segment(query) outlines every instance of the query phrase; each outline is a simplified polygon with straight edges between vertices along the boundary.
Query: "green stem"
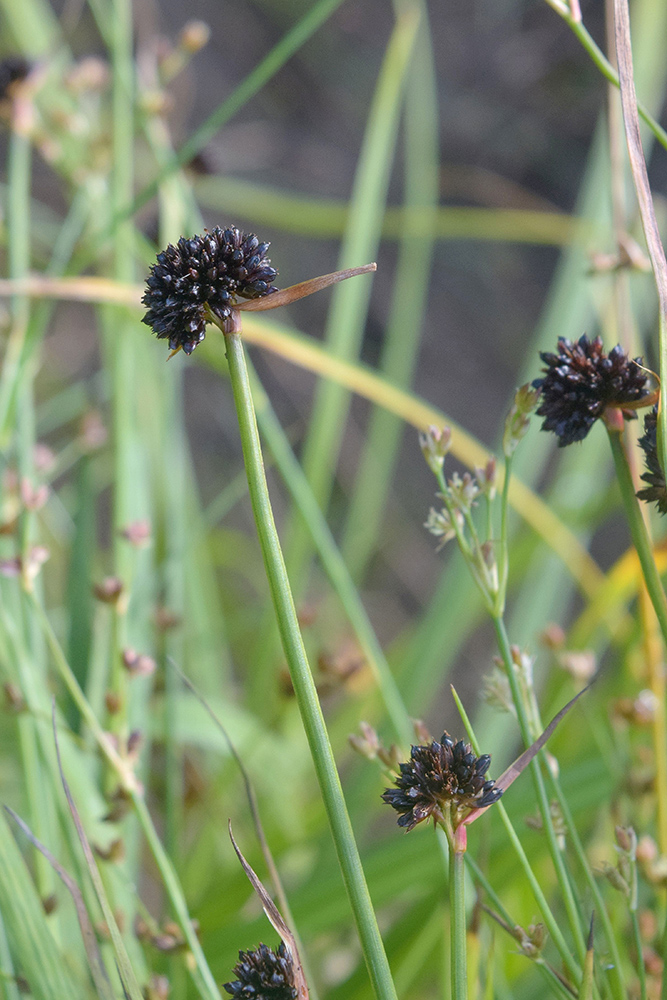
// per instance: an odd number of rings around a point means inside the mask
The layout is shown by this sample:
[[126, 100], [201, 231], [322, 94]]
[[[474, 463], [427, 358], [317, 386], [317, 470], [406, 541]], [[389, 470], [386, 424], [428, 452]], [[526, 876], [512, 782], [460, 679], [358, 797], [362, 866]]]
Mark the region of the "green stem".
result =
[[[573, 957], [526, 854], [520, 839], [501, 800], [494, 806], [500, 817], [533, 893], [546, 927], [561, 957], [564, 967], [575, 982], [581, 978], [581, 971]], [[468, 865], [482, 885], [501, 915], [512, 925], [512, 922], [504, 910], [498, 898], [493, 892], [468, 851], [466, 857]], [[475, 753], [479, 756], [482, 752], [467, 714], [456, 692], [453, 691], [454, 699], [464, 724], [469, 739]]]
[[622, 438], [622, 433], [608, 428], [608, 434], [623, 504], [631, 535], [632, 541], [638, 556], [646, 588], [657, 617], [663, 640], [667, 646], [667, 600], [653, 555], [653, 550], [635, 492], [635, 487]]
[[[581, 21], [574, 18], [565, 6], [549, 4], [556, 10], [571, 29], [603, 76], [614, 86], [619, 87], [619, 76], [600, 48], [595, 42]], [[667, 133], [644, 106], [638, 102], [637, 109], [641, 117], [660, 144], [667, 149]]]
[[381, 697], [397, 738], [409, 747], [414, 735], [412, 723], [384, 653], [343, 558], [324, 516], [314, 497], [304, 473], [293, 453], [262, 387], [251, 368], [251, 386], [256, 405], [256, 412], [263, 438], [274, 459], [285, 484], [290, 491], [295, 505], [303, 517], [324, 569], [345, 611], [375, 677]]
[[509, 488], [513, 455], [506, 455], [503, 477], [503, 488], [501, 498], [501, 514], [499, 566], [499, 585], [496, 605], [499, 616], [504, 614], [509, 572], [509, 535], [508, 524], [509, 502]]
[[643, 949], [636, 907], [631, 910], [631, 920], [635, 947], [637, 954], [637, 966], [640, 989], [640, 1000], [647, 1000], [646, 972], [643, 954]]
[[451, 1000], [467, 1000], [468, 993], [467, 984], [466, 923], [465, 900], [465, 852], [457, 850], [450, 840], [449, 865], [449, 889], [450, 911], [451, 949]]
[[[530, 766], [544, 831], [562, 894], [571, 931], [580, 962], [584, 961], [586, 953], [586, 945], [581, 927], [579, 915], [570, 880], [558, 842], [552, 819], [549, 801], [540, 767], [538, 757], [531, 761]], [[509, 682], [520, 728], [525, 747], [529, 747], [533, 741], [528, 720], [526, 708], [518, 683], [508, 638], [503, 618], [494, 615], [493, 620], [499, 651], [501, 655]]]
[[225, 335], [231, 382], [237, 414], [252, 506], [282, 643], [326, 810], [343, 878], [355, 919], [374, 991], [378, 1000], [396, 1000], [396, 993], [362, 867], [341, 785], [302, 638], [269, 497], [248, 374], [240, 333], [234, 332]]

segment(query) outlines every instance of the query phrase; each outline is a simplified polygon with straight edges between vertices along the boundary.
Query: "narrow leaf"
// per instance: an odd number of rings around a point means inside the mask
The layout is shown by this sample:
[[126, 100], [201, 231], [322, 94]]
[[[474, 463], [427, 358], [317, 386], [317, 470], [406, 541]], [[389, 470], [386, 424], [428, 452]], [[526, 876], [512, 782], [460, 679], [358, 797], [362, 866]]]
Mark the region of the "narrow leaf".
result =
[[[578, 700], [590, 687], [592, 682], [569, 701], [557, 714], [543, 732], [532, 745], [523, 752], [505, 771], [495, 782], [495, 787], [504, 792], [516, 780], [546, 743], [559, 723], [575, 704]], [[487, 806], [483, 808], [473, 810], [463, 821], [464, 825], [469, 825], [491, 806]]]
[[594, 950], [593, 941], [594, 919], [594, 912], [591, 917], [590, 927], [584, 964], [582, 980], [578, 995], [578, 1000], [592, 1000], [594, 988]]
[[96, 936], [78, 884], [33, 833], [25, 822], [9, 807], [5, 805], [5, 810], [17, 824], [36, 849], [40, 851], [58, 875], [70, 893], [74, 903], [91, 972], [99, 997], [103, 1000], [115, 1000], [110, 981], [100, 953]]
[[570, 700], [556, 715], [535, 742], [517, 758], [515, 762], [511, 764], [496, 782], [496, 786], [504, 791], [515, 781], [546, 743], [560, 722], [573, 707], [580, 697], [591, 687], [590, 683]]
[[256, 299], [244, 301], [236, 305], [235, 309], [242, 311], [264, 311], [280, 307], [289, 304], [351, 277], [376, 271], [377, 267], [376, 262], [358, 267], [340, 270], [310, 279]]
[[248, 879], [260, 899], [267, 918], [281, 938], [290, 954], [293, 962], [295, 977], [295, 984], [298, 991], [298, 997], [308, 1000], [309, 994], [295, 938], [259, 878], [244, 857], [234, 839], [230, 820], [228, 824], [230, 838], [234, 849]]
[[128, 1000], [144, 1000], [129, 959], [119, 928], [108, 900], [100, 874], [63, 770], [58, 740], [55, 716], [55, 700], [52, 711], [52, 719], [57, 759], [61, 780], [71, 814], [73, 818], [86, 863], [112, 939], [118, 970], [124, 992]]
[[80, 983], [75, 982], [64, 958], [60, 952], [49, 927], [36, 889], [21, 853], [2, 813], [0, 813], [0, 909], [13, 964], [27, 981], [34, 1000], [60, 1000], [84, 996]]

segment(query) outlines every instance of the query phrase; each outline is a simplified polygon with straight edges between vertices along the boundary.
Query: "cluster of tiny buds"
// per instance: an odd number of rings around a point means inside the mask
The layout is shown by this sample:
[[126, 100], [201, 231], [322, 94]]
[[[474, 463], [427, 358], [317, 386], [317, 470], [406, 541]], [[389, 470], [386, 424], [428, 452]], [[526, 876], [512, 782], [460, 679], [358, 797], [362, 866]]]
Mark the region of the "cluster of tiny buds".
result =
[[527, 432], [529, 426], [531, 414], [537, 406], [540, 396], [539, 390], [527, 383], [516, 391], [513, 403], [505, 422], [503, 438], [503, 453], [506, 459], [510, 459], [518, 445]]
[[602, 873], [612, 886], [628, 898], [631, 899], [636, 892], [636, 884], [637, 838], [633, 827], [625, 827], [618, 825], [615, 830], [617, 856], [617, 863], [615, 867], [604, 861], [601, 869]]
[[426, 461], [432, 472], [437, 476], [443, 467], [445, 457], [451, 446], [451, 429], [447, 427], [441, 428], [431, 425], [426, 432], [419, 434], [419, 442]]
[[530, 924], [526, 930], [518, 924], [513, 928], [513, 936], [518, 943], [521, 953], [527, 957], [533, 959], [539, 958], [547, 938], [547, 934], [545, 926], [542, 923]]
[[368, 760], [379, 760], [385, 769], [392, 774], [399, 772], [401, 756], [399, 748], [393, 743], [388, 749], [382, 745], [375, 729], [369, 723], [361, 722], [359, 726], [360, 734], [351, 734], [348, 738], [348, 742], [354, 751]]

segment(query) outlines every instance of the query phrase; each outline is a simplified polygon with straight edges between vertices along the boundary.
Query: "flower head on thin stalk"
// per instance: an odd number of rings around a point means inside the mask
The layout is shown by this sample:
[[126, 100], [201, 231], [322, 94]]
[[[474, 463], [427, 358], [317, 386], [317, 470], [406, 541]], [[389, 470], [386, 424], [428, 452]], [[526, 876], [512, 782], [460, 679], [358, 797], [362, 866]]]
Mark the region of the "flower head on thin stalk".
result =
[[639, 444], [644, 452], [647, 471], [641, 475], [641, 479], [650, 485], [643, 488], [637, 492], [637, 497], [647, 502], [655, 502], [658, 509], [661, 514], [667, 513], [667, 488], [664, 471], [659, 460], [657, 444], [657, 418], [658, 414], [656, 405], [644, 418], [644, 435], [639, 438]]
[[432, 818], [434, 823], [451, 824], [455, 830], [471, 811], [488, 807], [501, 797], [502, 791], [496, 787], [494, 781], [485, 777], [492, 758], [488, 755], [476, 756], [470, 745], [462, 741], [455, 742], [445, 731], [440, 742], [432, 741], [430, 745], [412, 747], [409, 761], [400, 764], [400, 774], [395, 780], [396, 788], [386, 789], [381, 798], [399, 813], [398, 825], [409, 831], [422, 821]]
[[647, 376], [641, 365], [641, 358], [631, 360], [619, 344], [606, 354], [599, 336], [590, 341], [585, 334], [575, 343], [565, 338], [559, 338], [556, 353], [541, 352], [540, 356], [545, 365], [543, 378], [534, 380], [533, 387], [541, 391], [542, 401], [536, 413], [544, 418], [542, 429], [555, 432], [560, 447], [583, 440], [596, 420], [602, 416], [607, 408], [619, 408], [627, 419], [634, 417], [633, 406], [647, 395]]
[[244, 311], [261, 311], [286, 305], [346, 278], [376, 270], [374, 263], [317, 277], [282, 290], [276, 289], [272, 284], [278, 273], [266, 256], [269, 244], [263, 243], [253, 234], [245, 234], [235, 227], [217, 228], [212, 232], [190, 238], [182, 237], [159, 254], [146, 281], [147, 287], [141, 302], [148, 308], [142, 321], [151, 328], [158, 338], [168, 340], [172, 353], [182, 350], [189, 356], [205, 337], [206, 325], [211, 322], [220, 327], [225, 334], [240, 332], [240, 313]]
[[212, 232], [190, 238], [181, 237], [175, 246], [170, 244], [158, 256], [147, 279], [147, 288], [142, 300], [148, 308], [143, 320], [159, 338], [168, 339], [171, 350], [182, 348], [188, 356], [204, 338], [207, 319], [206, 307], [223, 322], [228, 319], [238, 299], [255, 299], [276, 291], [272, 284], [278, 273], [266, 256], [269, 244], [263, 243], [253, 234], [245, 234], [235, 227], [221, 229], [217, 227]]
[[256, 950], [245, 952], [239, 951], [239, 960], [233, 971], [237, 979], [224, 985], [224, 989], [236, 1000], [296, 1000], [298, 993], [292, 959], [284, 943], [282, 941], [277, 952], [262, 943]]

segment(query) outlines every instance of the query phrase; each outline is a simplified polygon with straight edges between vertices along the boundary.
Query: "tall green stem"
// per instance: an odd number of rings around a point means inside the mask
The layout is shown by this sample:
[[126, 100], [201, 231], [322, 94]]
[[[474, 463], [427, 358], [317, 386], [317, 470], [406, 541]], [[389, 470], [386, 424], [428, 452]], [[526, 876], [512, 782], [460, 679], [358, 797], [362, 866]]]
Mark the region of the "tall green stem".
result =
[[465, 887], [465, 852], [456, 849], [456, 844], [450, 840], [449, 861], [449, 885], [451, 944], [451, 1000], [467, 1000], [468, 993], [467, 986]]
[[667, 646], [667, 600], [655, 562], [652, 547], [635, 493], [635, 487], [624, 447], [621, 433], [608, 427], [608, 434], [623, 504], [630, 531], [633, 544], [637, 552], [646, 588], [657, 617], [663, 640]]
[[270, 502], [254, 408], [240, 332], [225, 334], [228, 361], [252, 506], [282, 643], [326, 810], [345, 885], [350, 901], [375, 994], [378, 1000], [396, 1000], [396, 993], [362, 867], [333, 754], [304, 646]]
[[[530, 766], [544, 831], [561, 890], [570, 928], [580, 962], [585, 959], [586, 947], [581, 927], [579, 914], [571, 883], [558, 842], [552, 819], [549, 800], [537, 757], [532, 761]], [[509, 641], [503, 618], [494, 615], [493, 620], [498, 646], [508, 678], [523, 740], [526, 747], [530, 746], [533, 741], [525, 704], [519, 687]]]

